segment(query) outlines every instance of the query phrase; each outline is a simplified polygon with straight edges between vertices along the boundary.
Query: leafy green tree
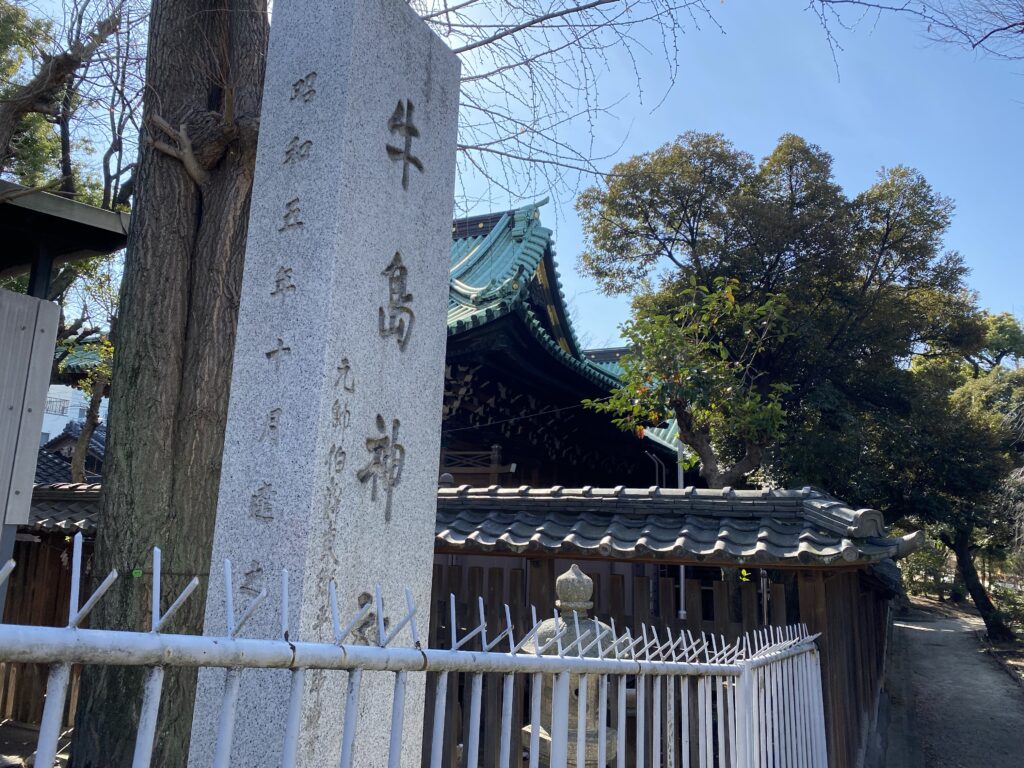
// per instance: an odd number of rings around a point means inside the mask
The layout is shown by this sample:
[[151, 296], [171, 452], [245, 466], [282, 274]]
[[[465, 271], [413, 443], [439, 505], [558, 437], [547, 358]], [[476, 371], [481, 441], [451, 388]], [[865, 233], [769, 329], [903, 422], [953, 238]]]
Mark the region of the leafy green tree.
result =
[[[134, 118], [142, 87], [139, 28], [146, 13], [133, 7], [134, 0], [78, 0], [51, 8], [30, 8], [18, 0], [0, 0], [0, 175], [34, 189], [43, 188], [85, 200], [94, 187], [102, 190], [96, 203], [107, 209], [119, 209], [128, 203], [133, 187], [130, 177], [135, 165], [130, 159], [136, 144]], [[7, 195], [24, 194], [19, 189]]]
[[1006, 416], [1007, 409], [1024, 399], [1024, 371], [996, 367], [978, 377], [971, 376], [969, 367], [947, 359], [918, 359], [914, 363], [915, 399], [911, 413], [902, 422], [902, 441], [884, 446], [893, 460], [889, 509], [932, 525], [939, 539], [955, 554], [957, 566], [972, 599], [984, 619], [990, 637], [997, 642], [1012, 639], [1011, 632], [982, 584], [976, 567], [975, 554], [981, 541], [1010, 543], [1010, 521], [998, 511], [997, 496], [1000, 486], [1020, 458], [1014, 449], [1015, 439]]
[[965, 287], [963, 258], [942, 246], [954, 206], [914, 170], [900, 166], [880, 171], [873, 186], [850, 198], [834, 181], [830, 155], [793, 134], [783, 136], [773, 152], [757, 163], [720, 135], [689, 132], [664, 147], [616, 166], [602, 186], [586, 190], [577, 201], [588, 242], [581, 264], [607, 292], [633, 295], [634, 318], [624, 331], [633, 347], [622, 388], [599, 408], [616, 413], [620, 426], [631, 429], [675, 415], [682, 439], [697, 456], [708, 485], [738, 484], [754, 470], [775, 485], [820, 485], [856, 503], [876, 506], [893, 519], [928, 528], [954, 553], [959, 571], [994, 640], [1007, 638], [1010, 632], [981, 582], [974, 561], [978, 545], [996, 546], [1007, 538], [1007, 525], [993, 507], [996, 489], [1015, 463], [1013, 422], [1024, 412], [1021, 372], [1005, 365], [1021, 354], [1021, 330], [1012, 316], [982, 313]]
[[992, 370], [1006, 363], [1014, 363], [1024, 360], [1024, 329], [1016, 318], [1008, 312], [993, 314], [982, 312], [984, 337], [981, 347], [973, 353], [966, 356], [973, 369], [974, 376], [978, 377], [983, 370]]
[[636, 430], [669, 417], [675, 417], [681, 439], [691, 446], [700, 462], [700, 473], [710, 487], [719, 488], [735, 484], [760, 463], [764, 450], [776, 439], [785, 416], [780, 400], [783, 385], [758, 386], [762, 374], [754, 363], [767, 344], [785, 335], [779, 319], [785, 302], [773, 297], [759, 306], [740, 303], [736, 297], [738, 282], [717, 277], [711, 288], [699, 284], [692, 277], [687, 287], [679, 292], [682, 302], [672, 315], [650, 313], [643, 305], [623, 330], [633, 350], [619, 361], [623, 368], [623, 385], [607, 400], [587, 403], [597, 410], [616, 414], [615, 423], [625, 429]]
[[[0, 157], [0, 166], [22, 183], [40, 187], [57, 172], [59, 157], [59, 138], [53, 126], [38, 111], [20, 115], [14, 124], [13, 132]], [[0, 0], [0, 100], [7, 101], [20, 89], [19, 77], [28, 66], [36, 49], [51, 44], [51, 25], [44, 20], [31, 17], [21, 5], [4, 0]]]
[[[776, 397], [787, 423], [742, 466], [748, 472], [759, 467], [771, 479], [834, 485], [832, 468], [821, 456], [838, 455], [855, 467], [864, 429], [888, 430], [886, 413], [908, 411], [913, 396], [906, 362], [925, 347], [936, 354], [976, 348], [984, 332], [971, 296], [963, 288], [964, 265], [958, 254], [943, 251], [942, 240], [950, 221], [952, 202], [935, 192], [918, 172], [902, 167], [881, 170], [874, 185], [850, 199], [834, 181], [830, 154], [794, 135], [783, 135], [774, 151], [758, 163], [719, 134], [688, 132], [669, 144], [614, 167], [603, 185], [586, 190], [577, 201], [588, 243], [580, 262], [606, 292], [633, 295], [636, 317], [672, 316], [687, 303], [692, 279], [705, 286], [720, 278], [738, 280], [734, 295], [740, 306], [761, 307], [767, 302], [784, 302], [785, 333], [766, 336], [750, 364], [760, 373], [751, 386], [761, 399]], [[713, 348], [700, 351], [708, 365], [717, 355]], [[698, 455], [697, 443], [682, 437]]]

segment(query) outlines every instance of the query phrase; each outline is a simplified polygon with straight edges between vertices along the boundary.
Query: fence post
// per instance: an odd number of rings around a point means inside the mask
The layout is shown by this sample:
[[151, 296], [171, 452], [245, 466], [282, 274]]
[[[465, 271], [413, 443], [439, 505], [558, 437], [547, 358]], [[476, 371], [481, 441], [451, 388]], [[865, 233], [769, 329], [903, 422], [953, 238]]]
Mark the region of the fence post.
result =
[[741, 668], [736, 699], [737, 714], [736, 721], [736, 740], [737, 768], [753, 768], [753, 708], [754, 704], [753, 689], [753, 677], [749, 661], [743, 659], [740, 663]]

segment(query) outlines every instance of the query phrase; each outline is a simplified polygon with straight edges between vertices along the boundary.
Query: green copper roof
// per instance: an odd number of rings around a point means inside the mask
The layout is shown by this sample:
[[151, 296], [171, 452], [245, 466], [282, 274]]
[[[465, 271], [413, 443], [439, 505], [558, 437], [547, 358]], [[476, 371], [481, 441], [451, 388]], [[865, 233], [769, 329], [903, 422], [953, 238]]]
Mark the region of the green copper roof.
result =
[[448, 333], [454, 336], [509, 314], [518, 314], [536, 339], [565, 365], [604, 387], [610, 389], [618, 385], [618, 380], [611, 372], [585, 357], [572, 328], [554, 259], [552, 231], [540, 223], [539, 208], [546, 203], [546, 199], [511, 211], [457, 220], [453, 225], [448, 313]]
[[678, 431], [675, 419], [671, 419], [656, 427], [644, 427], [644, 436], [661, 445], [674, 451], [678, 449], [679, 442], [678, 435]]
[[[600, 367], [615, 377], [620, 382], [625, 372], [620, 361], [623, 355], [628, 354], [629, 348], [624, 346], [585, 350], [584, 355], [591, 360], [592, 364]], [[675, 419], [669, 419], [657, 426], [644, 428], [644, 436], [650, 439], [656, 444], [673, 451], [677, 451], [680, 443], [677, 426]]]

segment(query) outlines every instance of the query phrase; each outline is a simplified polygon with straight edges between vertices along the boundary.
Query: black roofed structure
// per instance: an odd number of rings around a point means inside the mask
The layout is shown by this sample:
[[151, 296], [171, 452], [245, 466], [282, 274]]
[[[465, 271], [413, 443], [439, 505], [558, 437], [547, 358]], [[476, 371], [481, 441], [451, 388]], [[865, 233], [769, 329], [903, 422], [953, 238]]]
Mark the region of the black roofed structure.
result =
[[95, 532], [100, 513], [100, 495], [102, 487], [99, 483], [83, 483], [55, 482], [36, 485], [33, 492], [29, 524], [22, 529], [36, 533], [59, 533], [70, 535], [80, 531], [89, 535]]
[[461, 485], [439, 489], [435, 534], [434, 598], [438, 620], [432, 631], [438, 640], [448, 631], [449, 594], [454, 594], [459, 625], [471, 626], [476, 605], [464, 595], [502, 596], [515, 617], [535, 608], [539, 616], [555, 611], [551, 586], [556, 575], [576, 564], [595, 582], [594, 614], [634, 631], [652, 621], [672, 632], [704, 632], [730, 639], [759, 628], [801, 622], [820, 638], [830, 767], [860, 765], [878, 705], [891, 597], [898, 591], [899, 573], [894, 561], [920, 547], [924, 535], [890, 536], [880, 511], [854, 507], [816, 488], [755, 490], [643, 487], [514, 487]]
[[[84, 423], [80, 421], [71, 421], [66, 424], [62, 432], [49, 440], [43, 447], [46, 451], [66, 460], [70, 463], [74, 448], [79, 438]], [[106, 445], [106, 424], [97, 424], [90, 436], [85, 463], [86, 474], [95, 478], [101, 477]], [[71, 480], [69, 475], [65, 480]]]
[[30, 290], [30, 294], [42, 296], [49, 279], [50, 270], [68, 261], [111, 253], [125, 246], [130, 218], [128, 214], [108, 211], [55, 194], [0, 180], [0, 231], [4, 238], [4, 248], [0, 260], [0, 276], [16, 275], [32, 270], [34, 283], [42, 282], [39, 292]]
[[585, 355], [573, 329], [556, 266], [553, 232], [540, 221], [542, 201], [512, 210], [454, 221], [452, 231], [441, 471], [452, 474], [457, 482], [484, 484], [626, 483], [638, 484], [675, 482], [675, 449], [661, 441], [641, 438], [616, 428], [609, 417], [583, 407], [582, 400], [606, 398], [619, 383], [613, 370]]

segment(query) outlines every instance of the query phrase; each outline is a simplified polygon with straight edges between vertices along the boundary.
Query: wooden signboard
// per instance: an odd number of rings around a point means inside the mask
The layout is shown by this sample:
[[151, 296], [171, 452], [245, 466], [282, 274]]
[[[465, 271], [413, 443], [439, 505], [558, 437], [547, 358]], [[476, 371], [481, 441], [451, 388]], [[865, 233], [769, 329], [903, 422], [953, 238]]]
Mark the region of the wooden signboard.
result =
[[55, 303], [0, 289], [0, 506], [5, 525], [24, 524], [28, 522], [33, 484], [60, 311]]

